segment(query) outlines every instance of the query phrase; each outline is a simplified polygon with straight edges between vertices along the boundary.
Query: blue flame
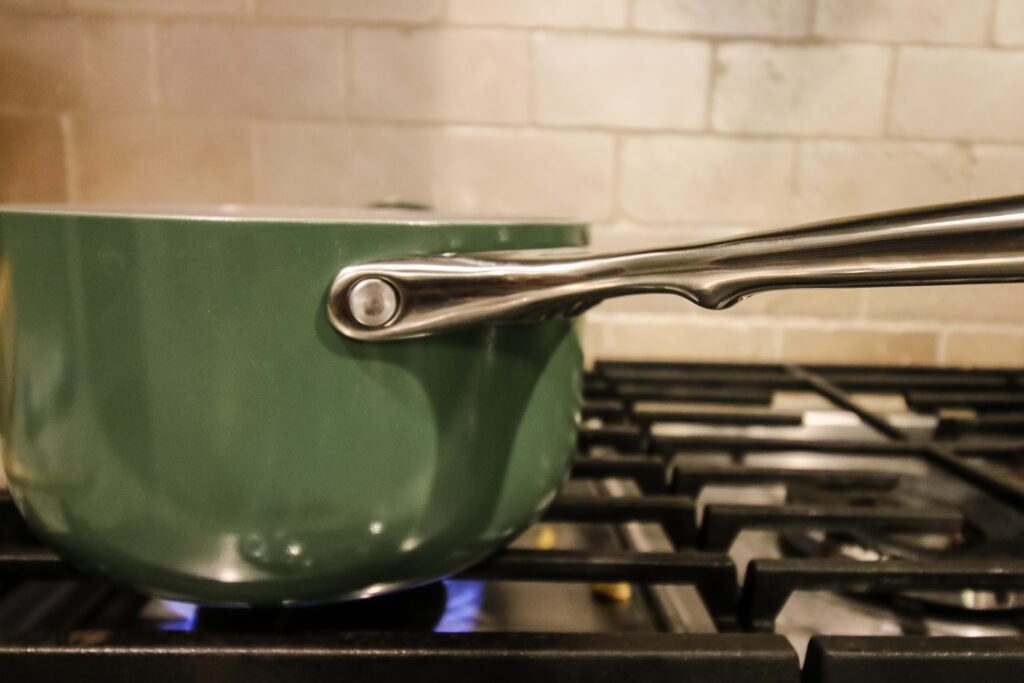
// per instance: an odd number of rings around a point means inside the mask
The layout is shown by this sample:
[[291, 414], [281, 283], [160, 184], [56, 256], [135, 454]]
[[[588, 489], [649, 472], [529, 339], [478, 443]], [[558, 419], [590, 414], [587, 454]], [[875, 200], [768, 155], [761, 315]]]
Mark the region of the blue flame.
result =
[[[460, 633], [473, 631], [481, 608], [484, 585], [483, 581], [459, 580], [444, 580], [447, 596], [444, 612], [434, 629], [435, 632]], [[198, 606], [190, 603], [167, 600], [160, 600], [160, 605], [172, 616], [160, 622], [159, 629], [166, 631], [191, 631], [195, 628]]]
[[160, 600], [161, 604], [170, 612], [180, 617], [180, 619], [164, 621], [160, 625], [160, 630], [169, 631], [192, 631], [194, 629], [198, 607], [196, 604], [166, 600]]
[[483, 581], [461, 580], [444, 580], [447, 596], [445, 610], [434, 630], [436, 632], [461, 633], [473, 631], [481, 608], [484, 585]]

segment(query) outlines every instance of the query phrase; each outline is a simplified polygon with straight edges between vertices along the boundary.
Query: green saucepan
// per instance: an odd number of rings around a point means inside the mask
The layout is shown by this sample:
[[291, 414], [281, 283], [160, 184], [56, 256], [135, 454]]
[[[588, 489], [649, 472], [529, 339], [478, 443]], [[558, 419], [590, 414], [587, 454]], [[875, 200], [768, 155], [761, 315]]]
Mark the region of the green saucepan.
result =
[[347, 339], [333, 329], [324, 310], [327, 286], [345, 263], [388, 255], [584, 245], [587, 231], [582, 224], [506, 223], [361, 216], [281, 219], [196, 215], [77, 213], [12, 209], [0, 213], [3, 452], [12, 497], [34, 531], [67, 559], [156, 595], [215, 603], [271, 604], [361, 595], [435, 579], [472, 564], [493, 551], [535, 519], [562, 482], [572, 450], [581, 366], [580, 343], [572, 321], [558, 320], [530, 326], [481, 327], [414, 341], [374, 344]]
[[1009, 199], [852, 220], [710, 245], [604, 257], [554, 256], [547, 250], [585, 245], [586, 226], [576, 222], [445, 219], [424, 214], [299, 212], [277, 217], [233, 212], [139, 211], [8, 206], [0, 208], [0, 433], [11, 496], [33, 530], [70, 562], [159, 596], [211, 603], [267, 605], [358, 597], [455, 574], [500, 548], [541, 514], [565, 478], [574, 440], [583, 357], [573, 316], [602, 298], [631, 292], [670, 291], [717, 309], [753, 292], [777, 288], [1024, 280], [1024, 201]]

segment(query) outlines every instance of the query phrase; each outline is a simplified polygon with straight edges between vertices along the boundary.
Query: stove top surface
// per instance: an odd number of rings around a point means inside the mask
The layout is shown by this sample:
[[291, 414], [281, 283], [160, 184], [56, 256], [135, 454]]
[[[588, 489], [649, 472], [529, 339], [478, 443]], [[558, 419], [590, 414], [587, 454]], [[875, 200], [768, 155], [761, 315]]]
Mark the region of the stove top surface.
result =
[[349, 603], [267, 610], [211, 608], [154, 600], [84, 576], [34, 541], [8, 498], [0, 497], [0, 668], [54, 678], [137, 674], [195, 681], [221, 666], [254, 680], [273, 680], [283, 666], [311, 681], [341, 672], [388, 677], [482, 675], [502, 681], [545, 672], [563, 677], [622, 674], [656, 680], [700, 675], [718, 680], [882, 680], [904, 678], [1018, 680], [1024, 652], [1024, 371], [612, 362], [599, 362], [588, 375], [573, 475], [544, 518], [506, 550], [457, 577], [411, 590]]

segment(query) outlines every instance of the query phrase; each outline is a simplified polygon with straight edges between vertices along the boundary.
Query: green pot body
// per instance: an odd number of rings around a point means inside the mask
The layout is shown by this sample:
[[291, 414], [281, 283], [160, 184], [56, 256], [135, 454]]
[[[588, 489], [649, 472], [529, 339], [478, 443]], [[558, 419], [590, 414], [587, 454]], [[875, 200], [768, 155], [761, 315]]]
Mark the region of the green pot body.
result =
[[21, 211], [0, 211], [0, 413], [4, 466], [14, 501], [36, 533], [68, 560], [154, 595], [206, 603], [268, 605], [358, 597], [448, 576], [494, 552], [537, 518], [564, 480], [573, 446], [582, 361], [577, 331], [571, 321], [485, 327], [410, 341], [370, 343], [347, 340], [331, 327], [325, 313], [325, 290], [342, 265], [375, 258], [425, 253], [576, 246], [586, 243], [586, 227], [577, 224], [419, 223], [406, 221], [214, 219]]

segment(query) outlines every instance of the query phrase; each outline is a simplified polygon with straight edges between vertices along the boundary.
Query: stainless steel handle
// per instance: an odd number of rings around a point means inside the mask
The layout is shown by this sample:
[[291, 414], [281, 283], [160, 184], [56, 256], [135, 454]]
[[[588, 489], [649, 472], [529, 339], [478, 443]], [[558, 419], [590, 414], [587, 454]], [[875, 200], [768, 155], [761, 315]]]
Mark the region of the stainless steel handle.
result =
[[538, 320], [575, 315], [606, 298], [630, 294], [660, 292], [675, 293], [709, 309], [722, 309], [755, 292], [788, 288], [855, 287], [1024, 281], [1024, 196], [1020, 196], [844, 219], [772, 233], [686, 247], [607, 255], [562, 257], [527, 251], [445, 255], [355, 264], [343, 268], [333, 282], [328, 295], [328, 314], [336, 330], [359, 340], [400, 339], [438, 333], [470, 325]]

